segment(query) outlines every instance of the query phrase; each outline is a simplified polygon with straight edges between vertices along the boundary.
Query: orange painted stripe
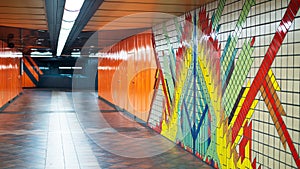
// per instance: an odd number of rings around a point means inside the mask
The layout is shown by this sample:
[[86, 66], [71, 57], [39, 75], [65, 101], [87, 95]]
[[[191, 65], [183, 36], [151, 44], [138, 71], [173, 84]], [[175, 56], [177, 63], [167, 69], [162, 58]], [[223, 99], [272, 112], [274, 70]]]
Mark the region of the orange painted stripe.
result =
[[24, 67], [25, 65], [37, 81], [39, 81], [39, 75], [38, 74], [33, 68], [29, 62], [25, 57], [23, 57]]
[[22, 76], [22, 87], [36, 87], [36, 86], [25, 72]]
[[35, 67], [35, 70], [40, 74], [38, 75], [43, 75], [43, 73], [39, 68], [35, 61], [30, 57], [27, 57], [27, 60], [28, 58], [31, 64], [32, 62], [34, 69]]

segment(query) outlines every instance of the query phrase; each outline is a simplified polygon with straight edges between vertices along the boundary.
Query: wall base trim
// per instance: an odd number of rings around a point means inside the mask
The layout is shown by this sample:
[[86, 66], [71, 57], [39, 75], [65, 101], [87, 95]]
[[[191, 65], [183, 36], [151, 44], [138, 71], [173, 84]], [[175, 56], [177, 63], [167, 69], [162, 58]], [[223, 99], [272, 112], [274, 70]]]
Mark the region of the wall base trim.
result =
[[134, 115], [125, 109], [118, 106], [112, 103], [104, 98], [100, 96], [98, 96], [98, 99], [101, 100], [112, 107], [117, 111], [120, 112], [127, 117], [128, 117], [133, 120], [135, 121], [141, 125], [145, 127], [150, 128], [147, 124], [148, 123], [139, 118]]
[[6, 108], [12, 103], [20, 96], [24, 93], [22, 92], [19, 93], [19, 94], [14, 97], [1, 107], [0, 108], [0, 113], [2, 113], [2, 111]]

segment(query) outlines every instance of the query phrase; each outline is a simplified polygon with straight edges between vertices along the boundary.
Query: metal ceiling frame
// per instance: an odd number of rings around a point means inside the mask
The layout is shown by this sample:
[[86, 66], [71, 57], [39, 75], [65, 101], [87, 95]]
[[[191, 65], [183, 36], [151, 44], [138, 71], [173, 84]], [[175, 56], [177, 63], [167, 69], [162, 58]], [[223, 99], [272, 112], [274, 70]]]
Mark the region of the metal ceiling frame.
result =
[[74, 25], [71, 31], [64, 47], [63, 52], [69, 49], [78, 36], [84, 28], [94, 14], [100, 6], [102, 4], [103, 0], [85, 0], [85, 1], [76, 20]]
[[[65, 0], [46, 0], [45, 2], [47, 19], [48, 21], [48, 30], [50, 38], [52, 51], [54, 56], [56, 56], [56, 53], [58, 40], [63, 14], [64, 7], [65, 3]], [[98, 9], [102, 3], [104, 1], [102, 0], [85, 0], [85, 1], [78, 16], [72, 29], [67, 40], [62, 53], [66, 52], [71, 46], [81, 32], [89, 21], [90, 19]]]
[[45, 0], [46, 14], [48, 22], [48, 30], [50, 38], [52, 52], [54, 56], [56, 55], [56, 51], [57, 47], [59, 32], [60, 30], [63, 13], [65, 2], [65, 0]]

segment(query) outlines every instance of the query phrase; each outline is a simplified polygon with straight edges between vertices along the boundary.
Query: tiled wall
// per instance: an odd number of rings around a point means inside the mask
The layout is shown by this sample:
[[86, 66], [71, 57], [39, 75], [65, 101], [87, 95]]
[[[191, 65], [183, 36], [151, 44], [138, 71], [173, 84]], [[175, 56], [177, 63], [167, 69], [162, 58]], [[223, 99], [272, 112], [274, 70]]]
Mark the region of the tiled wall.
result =
[[98, 63], [98, 92], [99, 96], [125, 110], [131, 113], [143, 121], [147, 121], [151, 103], [155, 79], [156, 67], [152, 43], [152, 33], [146, 32], [125, 39], [116, 44], [109, 50], [107, 54], [100, 56]]
[[0, 41], [0, 108], [7, 103], [21, 92], [21, 88], [20, 61], [20, 54], [18, 57], [15, 52], [5, 47], [7, 46], [4, 42]]
[[157, 83], [148, 123], [151, 127], [166, 137], [182, 146], [186, 149], [214, 167], [225, 168], [299, 168], [300, 138], [300, 33], [299, 0], [219, 0], [179, 17], [153, 27], [158, 58], [157, 64], [160, 69], [157, 75]]

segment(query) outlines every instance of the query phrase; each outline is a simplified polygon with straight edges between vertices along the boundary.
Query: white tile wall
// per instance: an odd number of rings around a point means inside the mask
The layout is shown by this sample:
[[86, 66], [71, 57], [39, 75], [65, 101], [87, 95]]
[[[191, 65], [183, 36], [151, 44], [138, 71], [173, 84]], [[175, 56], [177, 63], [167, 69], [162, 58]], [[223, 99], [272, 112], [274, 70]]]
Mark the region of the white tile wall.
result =
[[[282, 46], [272, 66], [273, 71], [282, 91], [276, 91], [288, 116], [283, 118], [287, 127], [291, 129], [290, 134], [297, 150], [300, 151], [300, 114], [299, 110], [300, 104], [300, 39], [300, 15], [298, 11], [295, 21]], [[286, 10], [289, 0], [256, 0], [256, 5], [251, 8], [250, 13], [245, 24], [238, 43], [238, 48], [241, 47], [245, 40], [255, 36], [254, 52], [252, 56], [254, 62], [247, 79], [252, 81], [260, 66], [276, 30]], [[269, 113], [267, 108], [259, 92], [256, 98], [260, 99], [252, 118], [253, 122], [253, 130], [258, 131], [253, 133], [253, 138], [252, 156], [257, 158], [257, 164], [263, 164], [261, 168], [296, 168], [295, 164], [288, 146], [285, 151], [282, 145], [279, 137]], [[227, 0], [220, 22], [221, 28], [218, 36], [222, 52], [225, 46], [228, 37], [235, 28], [235, 26], [245, 0]], [[157, 48], [156, 49], [160, 57], [162, 57], [162, 51], [168, 54], [168, 47], [163, 35], [162, 24], [154, 26], [153, 30], [155, 35]], [[175, 49], [177, 49], [179, 45], [176, 38], [177, 33], [173, 20], [166, 22], [168, 33]], [[209, 11], [209, 18], [216, 8], [218, 2], [214, 2], [206, 5], [206, 10]], [[182, 24], [185, 16], [181, 16], [177, 21]], [[267, 135], [262, 133], [269, 133]], [[264, 121], [263, 123], [258, 121]]]

